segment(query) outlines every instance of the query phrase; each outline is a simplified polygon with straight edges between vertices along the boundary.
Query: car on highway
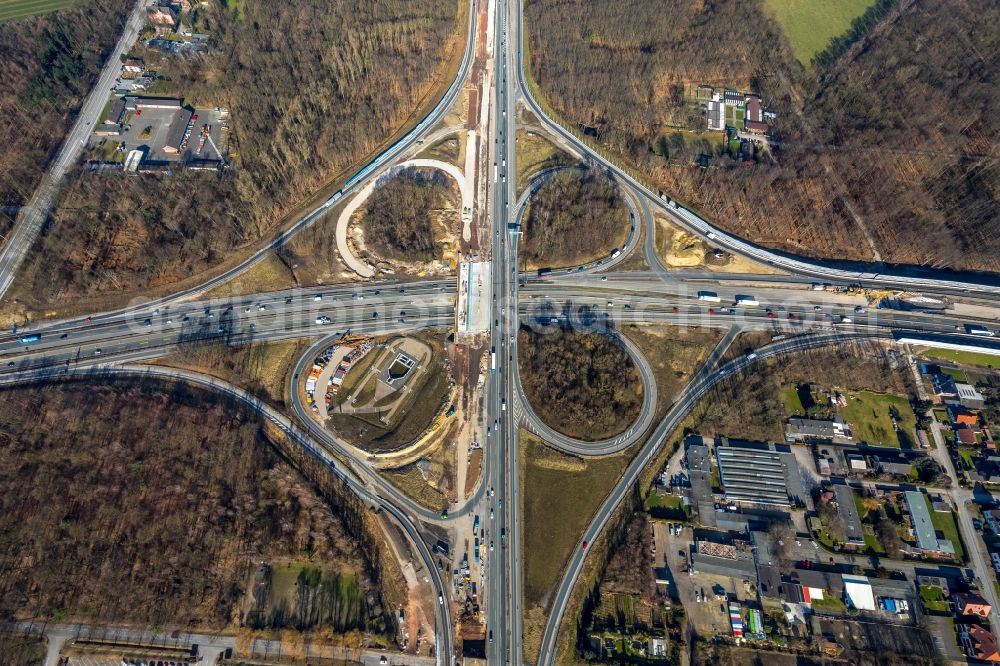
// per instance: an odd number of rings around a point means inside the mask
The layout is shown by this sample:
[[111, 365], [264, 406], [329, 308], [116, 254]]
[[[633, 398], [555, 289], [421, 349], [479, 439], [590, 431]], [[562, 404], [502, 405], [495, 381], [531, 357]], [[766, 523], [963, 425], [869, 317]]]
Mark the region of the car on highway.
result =
[[143, 321], [143, 326], [145, 327], [149, 327], [152, 325], [150, 319], [147, 319]]
[[320, 316], [316, 318], [315, 323], [318, 324], [330, 324], [332, 321], [330, 317], [326, 316]]
[[601, 280], [602, 282], [606, 282], [607, 280], [607, 276], [602, 276]]
[[101, 347], [94, 350], [94, 355], [101, 355], [102, 351]]
[[318, 294], [314, 296], [314, 302], [318, 302], [322, 301], [322, 295]]
[[583, 541], [582, 544], [582, 550], [584, 551], [587, 549], [588, 543], [587, 541]]
[[258, 311], [265, 311], [267, 308], [266, 304], [261, 303], [261, 304], [258, 305]]

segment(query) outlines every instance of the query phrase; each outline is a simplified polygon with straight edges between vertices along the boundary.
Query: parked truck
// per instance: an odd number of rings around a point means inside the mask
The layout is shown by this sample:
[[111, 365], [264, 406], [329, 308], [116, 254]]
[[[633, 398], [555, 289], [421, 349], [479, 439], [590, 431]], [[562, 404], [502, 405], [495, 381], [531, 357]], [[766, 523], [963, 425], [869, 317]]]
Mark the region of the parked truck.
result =
[[988, 337], [993, 337], [995, 332], [981, 325], [967, 324], [965, 327], [968, 334], [977, 336]]

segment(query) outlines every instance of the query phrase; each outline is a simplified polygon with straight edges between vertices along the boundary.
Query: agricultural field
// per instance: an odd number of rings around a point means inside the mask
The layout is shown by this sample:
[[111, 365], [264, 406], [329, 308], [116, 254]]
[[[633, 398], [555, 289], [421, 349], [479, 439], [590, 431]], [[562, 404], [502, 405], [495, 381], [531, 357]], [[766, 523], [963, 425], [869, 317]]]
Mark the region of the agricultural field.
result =
[[777, 20], [790, 41], [792, 50], [799, 61], [804, 65], [808, 65], [813, 56], [827, 47], [831, 39], [846, 32], [854, 19], [860, 16], [873, 4], [875, 0], [764, 0], [764, 10]]
[[3, 22], [25, 18], [31, 16], [49, 13], [81, 4], [80, 0], [0, 0], [0, 22]]

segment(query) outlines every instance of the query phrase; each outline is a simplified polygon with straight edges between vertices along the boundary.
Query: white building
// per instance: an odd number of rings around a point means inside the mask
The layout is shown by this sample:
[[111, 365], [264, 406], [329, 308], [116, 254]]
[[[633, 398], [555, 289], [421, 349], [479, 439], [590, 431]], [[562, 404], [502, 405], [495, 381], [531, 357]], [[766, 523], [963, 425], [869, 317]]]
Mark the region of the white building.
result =
[[845, 600], [848, 606], [860, 610], [869, 610], [873, 611], [877, 609], [873, 591], [870, 583], [867, 577], [843, 574], [844, 590]]

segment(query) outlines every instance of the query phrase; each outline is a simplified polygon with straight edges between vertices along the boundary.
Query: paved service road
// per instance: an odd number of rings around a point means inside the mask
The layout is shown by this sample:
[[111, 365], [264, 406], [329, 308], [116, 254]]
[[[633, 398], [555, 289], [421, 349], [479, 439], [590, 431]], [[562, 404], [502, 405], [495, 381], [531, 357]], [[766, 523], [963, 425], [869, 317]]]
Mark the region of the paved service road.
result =
[[121, 71], [122, 55], [128, 52], [136, 41], [145, 21], [145, 9], [151, 0], [138, 0], [126, 20], [123, 32], [113, 51], [108, 55], [97, 82], [86, 99], [72, 128], [66, 137], [56, 157], [49, 167], [32, 199], [23, 210], [0, 253], [0, 299], [6, 293], [23, 261], [36, 239], [53, 206], [67, 171], [76, 164], [87, 141], [101, 117], [114, 83]]

